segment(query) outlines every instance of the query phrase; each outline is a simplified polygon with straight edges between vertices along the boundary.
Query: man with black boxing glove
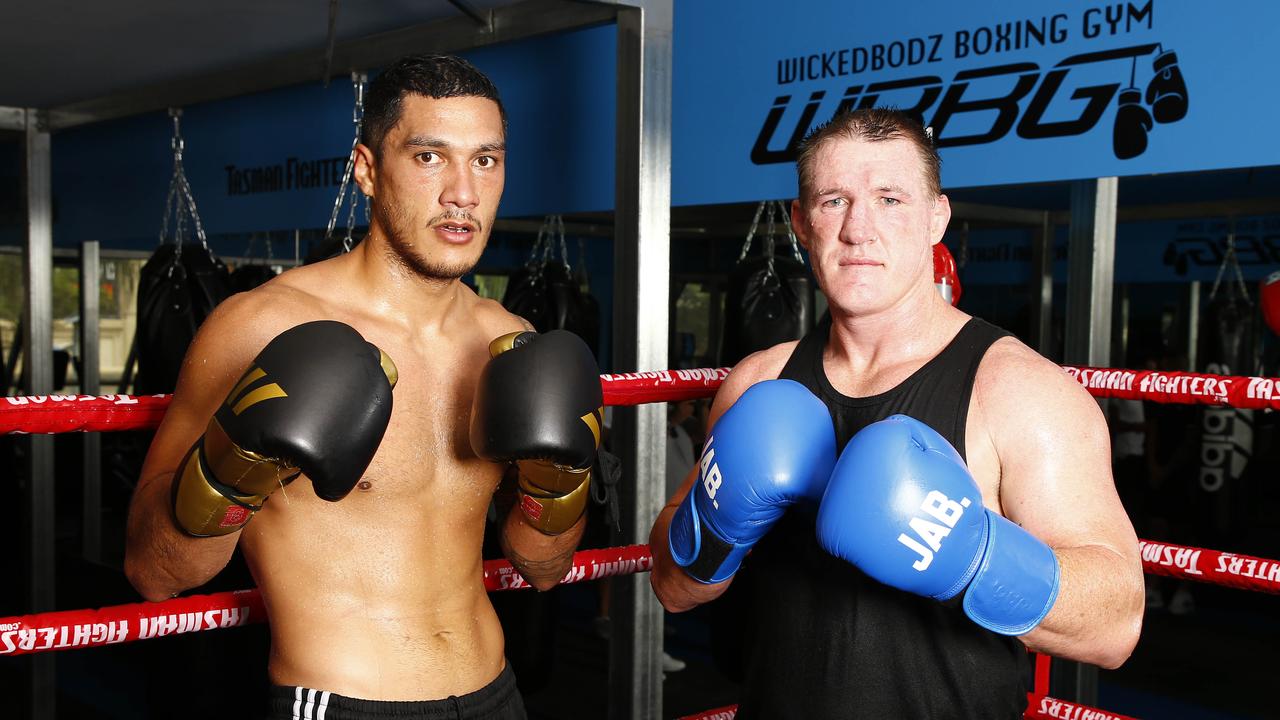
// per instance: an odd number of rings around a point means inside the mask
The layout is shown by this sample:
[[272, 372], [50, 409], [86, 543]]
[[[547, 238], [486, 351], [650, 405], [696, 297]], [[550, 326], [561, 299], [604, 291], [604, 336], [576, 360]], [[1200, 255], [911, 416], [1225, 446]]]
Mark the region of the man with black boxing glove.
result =
[[[255, 290], [228, 298], [206, 321], [188, 352], [172, 404], [152, 444], [130, 510], [125, 566], [130, 581], [147, 599], [158, 600], [201, 585], [223, 568], [239, 543], [270, 614], [271, 717], [407, 717], [522, 718], [525, 712], [505, 657], [502, 630], [483, 585], [481, 548], [487, 510], [509, 462], [518, 465], [520, 500], [503, 520], [502, 545], [512, 563], [540, 590], [555, 585], [567, 570], [585, 524], [581, 509], [599, 436], [600, 374], [584, 343], [562, 333], [537, 334], [495, 302], [480, 298], [459, 280], [478, 262], [495, 219], [505, 177], [505, 115], [493, 84], [470, 64], [452, 57], [421, 56], [404, 59], [378, 76], [369, 89], [354, 177], [373, 208], [369, 233], [351, 253], [287, 272]], [[207, 681], [231, 687], [257, 668], [236, 666]]]

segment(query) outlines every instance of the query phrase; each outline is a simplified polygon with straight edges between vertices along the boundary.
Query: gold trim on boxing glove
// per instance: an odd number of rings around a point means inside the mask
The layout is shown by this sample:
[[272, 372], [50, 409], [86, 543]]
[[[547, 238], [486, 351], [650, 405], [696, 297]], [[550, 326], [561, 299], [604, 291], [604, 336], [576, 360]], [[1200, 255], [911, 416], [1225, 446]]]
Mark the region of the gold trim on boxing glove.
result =
[[491, 358], [515, 348], [527, 341], [538, 333], [523, 330], [505, 334], [491, 341], [489, 345], [489, 353]]
[[208, 471], [217, 482], [246, 495], [267, 495], [278, 489], [298, 475], [299, 470], [280, 461], [271, 459], [244, 449], [231, 440], [215, 417], [210, 421], [203, 440], [203, 450], [205, 461], [209, 466]]
[[174, 515], [178, 526], [188, 534], [198, 537], [209, 537], [229, 534], [242, 528], [260, 508], [265, 499], [264, 495], [244, 495], [236, 498], [230, 497], [219, 490], [215, 482], [207, 474], [201, 458], [202, 441], [198, 440], [188, 453], [174, 480]]
[[255, 367], [250, 369], [227, 397], [225, 403], [232, 411], [237, 416], [257, 403], [270, 399], [288, 397], [287, 393], [275, 382], [264, 385], [242, 395], [240, 394], [252, 383], [266, 376], [266, 372], [260, 368]]
[[519, 504], [522, 513], [530, 525], [544, 534], [557, 535], [571, 529], [585, 513], [590, 487], [588, 470], [585, 478], [578, 487], [566, 494], [550, 493], [534, 485], [522, 474], [518, 481]]
[[590, 479], [590, 468], [577, 469], [565, 467], [541, 460], [516, 460], [520, 473], [520, 477], [543, 494], [563, 495], [571, 493]]
[[601, 438], [603, 418], [603, 405], [601, 407], [591, 412], [584, 415], [580, 418], [588, 427], [592, 433], [595, 441], [595, 445], [598, 450], [601, 442]]
[[390, 386], [394, 389], [398, 381], [398, 370], [395, 364], [386, 352], [378, 348], [380, 355], [380, 365], [389, 382]]

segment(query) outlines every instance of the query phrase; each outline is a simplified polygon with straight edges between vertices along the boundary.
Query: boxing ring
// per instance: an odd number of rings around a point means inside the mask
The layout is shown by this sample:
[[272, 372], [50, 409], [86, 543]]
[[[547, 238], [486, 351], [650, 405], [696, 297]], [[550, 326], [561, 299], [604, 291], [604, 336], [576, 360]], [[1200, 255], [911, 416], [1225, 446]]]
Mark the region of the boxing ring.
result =
[[[267, 621], [265, 606], [256, 588], [238, 591], [186, 596], [153, 603], [143, 602], [92, 609], [60, 611], [0, 618], [0, 656], [14, 656], [110, 645], [178, 634], [236, 627]], [[1170, 403], [1226, 406], [1247, 409], [1280, 409], [1280, 379], [1069, 366], [1062, 369], [1096, 398], [1117, 398]], [[167, 411], [170, 396], [90, 395], [6, 396], [0, 406], [0, 434], [44, 434], [154, 429]], [[1280, 594], [1280, 560], [1140, 539], [1144, 573], [1247, 591]], [[601, 375], [605, 405], [620, 406], [712, 397], [729, 372], [728, 367]], [[646, 545], [578, 551], [561, 585], [650, 571], [653, 560]], [[1133, 720], [1126, 716], [1048, 696], [1050, 657], [1036, 654], [1034, 679], [1025, 719]], [[530, 587], [506, 559], [485, 560], [482, 579], [488, 592], [526, 589]], [[726, 706], [687, 716], [681, 720], [726, 720], [735, 716], [736, 706]]]

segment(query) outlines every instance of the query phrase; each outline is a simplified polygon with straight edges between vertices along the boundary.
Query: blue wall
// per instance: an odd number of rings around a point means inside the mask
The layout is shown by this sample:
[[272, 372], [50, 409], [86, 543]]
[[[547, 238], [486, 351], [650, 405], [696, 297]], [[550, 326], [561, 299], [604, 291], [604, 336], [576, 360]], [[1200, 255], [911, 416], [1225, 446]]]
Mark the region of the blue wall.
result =
[[[327, 88], [314, 83], [184, 108], [185, 167], [207, 235], [324, 227], [331, 211], [354, 131], [351, 119], [353, 97], [350, 82], [336, 80]], [[610, 209], [613, 205], [615, 30], [611, 26], [477, 50], [466, 55], [498, 84], [510, 116], [508, 175], [500, 214], [507, 217]], [[173, 165], [170, 143], [172, 125], [166, 113], [160, 112], [67, 130], [54, 136], [55, 244], [71, 247], [85, 239], [99, 239], [109, 246], [148, 249], [156, 245]], [[249, 181], [255, 170], [277, 175], [278, 183], [255, 186]], [[242, 252], [244, 242], [238, 239], [219, 252]]]
[[[673, 78], [673, 205], [696, 205], [791, 197], [796, 181], [788, 150], [792, 136], [827, 118], [845, 100], [915, 107], [938, 132], [945, 187], [954, 188], [1280, 164], [1280, 141], [1272, 126], [1280, 101], [1268, 74], [1275, 66], [1269, 33], [1280, 23], [1280, 2], [1197, 3], [1155, 0], [1114, 4], [1027, 0], [972, 4], [925, 0], [906, 14], [896, 5], [795, 0], [784, 9], [772, 0], [701, 0], [676, 3]], [[609, 26], [476, 50], [467, 56], [496, 80], [512, 116], [508, 181], [501, 212], [506, 217], [611, 209], [613, 197], [616, 29]], [[210, 234], [323, 227], [337, 189], [319, 172], [320, 185], [256, 193], [236, 193], [229, 169], [279, 168], [286, 179], [318, 175], [291, 170], [336, 170], [351, 144], [350, 86], [339, 80], [326, 89], [316, 83], [186, 108], [187, 171]], [[55, 241], [65, 246], [93, 236], [114, 245], [153, 246], [171, 171], [168, 119], [162, 112], [58, 133], [54, 141]], [[1117, 158], [1114, 140], [1120, 89], [1132, 85], [1143, 94], [1154, 76], [1153, 62], [1162, 50], [1174, 50], [1188, 99], [1186, 117], [1153, 125], [1143, 151], [1127, 159]]]

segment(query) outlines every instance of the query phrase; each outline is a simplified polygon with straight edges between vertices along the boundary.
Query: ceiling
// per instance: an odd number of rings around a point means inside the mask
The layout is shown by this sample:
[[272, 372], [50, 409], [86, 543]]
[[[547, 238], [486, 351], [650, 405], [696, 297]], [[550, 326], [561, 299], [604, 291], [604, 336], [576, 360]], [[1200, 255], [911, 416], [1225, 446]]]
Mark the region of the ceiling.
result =
[[315, 79], [321, 78], [327, 46], [331, 6], [336, 8], [335, 34], [337, 43], [404, 27], [469, 16], [468, 10], [483, 17], [490, 10], [511, 4], [511, 0], [235, 0], [204, 1], [110, 0], [104, 3], [81, 0], [6, 3], [0, 30], [0, 66], [8, 70], [0, 75], [0, 106], [48, 108], [99, 98], [143, 87], [239, 68], [294, 53], [315, 53]]

